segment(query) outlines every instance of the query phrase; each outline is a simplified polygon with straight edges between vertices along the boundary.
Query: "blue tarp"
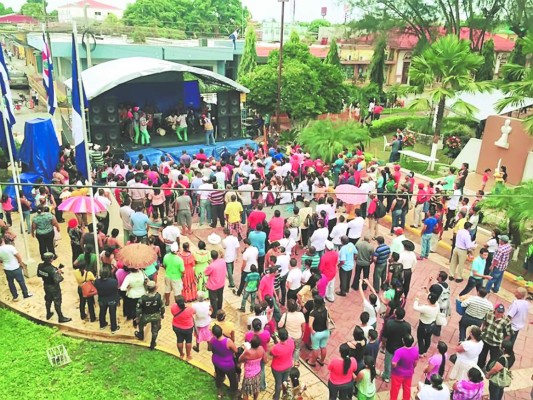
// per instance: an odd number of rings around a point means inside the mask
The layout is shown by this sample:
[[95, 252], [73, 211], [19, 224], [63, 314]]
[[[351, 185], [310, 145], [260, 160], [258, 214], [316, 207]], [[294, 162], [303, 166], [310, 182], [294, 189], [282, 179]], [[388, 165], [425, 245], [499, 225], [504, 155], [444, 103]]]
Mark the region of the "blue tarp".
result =
[[[43, 176], [33, 172], [26, 172], [19, 175], [21, 183], [32, 183], [36, 182], [38, 178], [43, 178], [44, 183], [50, 183], [50, 181], [43, 177]], [[11, 185], [7, 185], [3, 190], [3, 194], [5, 194], [12, 198], [12, 203], [16, 210], [18, 207], [16, 201], [15, 187]], [[33, 203], [33, 197], [31, 193], [33, 186], [23, 186], [22, 189], [26, 197], [29, 201]], [[8, 182], [13, 183], [12, 178]]]
[[37, 176], [41, 176], [45, 179], [50, 180], [59, 160], [59, 144], [52, 122], [50, 118], [36, 118], [26, 122], [25, 127], [24, 139], [20, 149], [18, 159], [28, 166], [28, 170], [34, 172]]
[[168, 153], [175, 159], [179, 160], [183, 150], [186, 150], [188, 154], [193, 155], [198, 154], [200, 149], [204, 149], [204, 152], [208, 158], [212, 156], [216, 159], [219, 159], [224, 147], [232, 154], [236, 153], [241, 148], [248, 144], [255, 152], [258, 147], [257, 143], [249, 139], [241, 139], [239, 140], [227, 141], [218, 143], [214, 146], [207, 146], [204, 144], [200, 144], [185, 146], [180, 146], [164, 148], [155, 148], [149, 147], [134, 151], [126, 152], [129, 158], [134, 162], [138, 159], [138, 154], [143, 154], [145, 160], [150, 164], [160, 164], [160, 157]]

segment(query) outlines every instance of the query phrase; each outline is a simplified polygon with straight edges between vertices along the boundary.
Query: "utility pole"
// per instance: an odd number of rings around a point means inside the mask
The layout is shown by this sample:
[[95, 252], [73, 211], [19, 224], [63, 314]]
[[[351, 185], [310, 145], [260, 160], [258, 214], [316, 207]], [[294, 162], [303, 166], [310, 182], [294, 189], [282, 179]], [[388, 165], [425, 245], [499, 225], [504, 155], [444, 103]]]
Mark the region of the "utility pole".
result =
[[281, 22], [280, 41], [278, 69], [278, 77], [277, 94], [276, 117], [276, 125], [278, 132], [281, 131], [280, 126], [280, 117], [281, 95], [282, 78], [283, 56], [283, 52], [284, 30], [284, 23], [285, 3], [290, 0], [278, 0], [278, 2], [281, 2]]

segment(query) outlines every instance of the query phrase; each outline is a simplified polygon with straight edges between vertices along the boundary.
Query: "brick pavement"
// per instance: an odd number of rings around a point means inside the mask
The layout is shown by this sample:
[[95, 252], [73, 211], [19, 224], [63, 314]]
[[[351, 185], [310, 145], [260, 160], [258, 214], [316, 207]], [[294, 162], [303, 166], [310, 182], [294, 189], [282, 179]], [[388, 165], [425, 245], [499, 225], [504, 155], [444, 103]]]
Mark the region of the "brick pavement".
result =
[[[327, 361], [337, 354], [339, 345], [350, 338], [354, 327], [359, 321], [362, 306], [358, 295], [352, 291], [344, 298], [337, 297], [335, 303], [329, 306], [332, 315], [338, 327], [333, 333], [329, 343]], [[78, 298], [70, 264], [70, 247], [65, 233], [64, 239], [59, 242], [58, 251], [61, 261], [67, 265], [63, 293], [65, 314], [73, 318], [73, 322], [65, 325], [80, 329], [88, 336], [101, 336], [97, 323], [92, 324], [80, 320], [77, 308]], [[528, 324], [524, 332], [520, 333], [515, 346], [517, 360], [513, 369], [516, 375], [511, 390], [506, 395], [508, 399], [529, 399], [530, 378], [533, 371], [533, 356], [526, 346], [526, 342], [533, 337], [533, 331]], [[447, 269], [447, 259], [450, 247], [445, 244], [449, 239], [449, 231], [440, 244], [437, 254], [431, 254], [430, 259], [418, 263], [411, 284], [412, 291], [406, 307], [408, 321], [413, 325], [413, 332], [416, 332], [417, 313], [412, 311], [412, 300], [415, 296], [416, 288], [424, 286], [430, 276], [435, 276], [441, 268]], [[301, 370], [303, 381], [309, 386], [308, 397], [319, 399], [326, 398], [327, 389], [325, 384], [328, 376], [327, 365], [310, 370], [302, 363]], [[44, 321], [45, 313], [42, 297], [43, 293], [41, 279], [32, 278], [27, 281], [36, 296], [18, 303], [11, 303], [16, 309]], [[228, 290], [225, 290], [225, 308], [229, 320], [235, 323], [237, 328], [236, 334], [237, 344], [242, 343], [245, 329], [244, 325], [248, 314], [242, 314], [236, 311], [241, 301]], [[163, 327], [158, 340], [158, 349], [177, 355], [174, 334], [171, 329], [170, 317], [163, 322]], [[448, 325], [443, 328], [441, 339], [453, 346], [458, 342], [458, 325], [459, 317], [454, 312]], [[213, 370], [209, 353], [204, 349], [199, 353], [193, 353], [192, 364], [212, 374]], [[507, 306], [512, 299], [513, 282], [504, 281], [502, 289], [498, 295], [490, 295], [493, 302], [501, 301]], [[121, 325], [120, 336], [114, 337], [127, 342], [133, 341], [133, 328], [119, 318]], [[190, 238], [194, 245], [200, 239], [205, 240], [213, 230], [205, 226], [200, 227], [195, 224], [194, 237]], [[9, 303], [9, 294], [4, 275], [0, 276], [0, 301]], [[268, 389], [259, 397], [263, 399], [271, 398], [273, 384], [271, 372], [267, 372]], [[379, 398], [387, 399], [389, 385], [378, 379]], [[111, 223], [111, 227], [122, 226], [116, 214], [117, 208], [113, 204]], [[36, 240], [30, 238], [30, 252], [36, 260], [38, 255]], [[456, 296], [465, 283], [459, 284], [451, 283], [452, 296]], [[380, 226], [380, 232], [390, 244], [391, 239], [386, 226]], [[408, 238], [414, 241], [419, 249], [419, 237], [411, 232], [407, 232]], [[413, 382], [417, 382], [421, 378], [422, 363], [419, 364]], [[20, 251], [23, 247], [22, 238], [18, 236], [16, 244]], [[382, 355], [377, 362], [378, 369], [382, 369]], [[409, 212], [406, 226], [410, 224], [412, 212]], [[14, 214], [14, 227], [19, 216]], [[221, 228], [216, 228], [216, 232], [221, 234]], [[485, 238], [481, 237], [478, 242], [483, 243]], [[305, 350], [302, 354], [305, 359], [307, 355]], [[239, 271], [234, 278], [239, 279]], [[64, 233], [66, 228], [62, 223]], [[158, 288], [162, 289], [161, 282]]]

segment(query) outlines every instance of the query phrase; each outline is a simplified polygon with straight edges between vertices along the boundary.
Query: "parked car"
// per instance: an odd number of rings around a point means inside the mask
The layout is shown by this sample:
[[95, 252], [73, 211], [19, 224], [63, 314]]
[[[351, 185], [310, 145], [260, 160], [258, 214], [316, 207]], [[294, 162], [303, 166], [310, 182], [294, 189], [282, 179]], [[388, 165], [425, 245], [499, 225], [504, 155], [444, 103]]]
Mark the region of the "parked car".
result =
[[28, 88], [29, 84], [27, 75], [23, 72], [18, 70], [13, 70], [9, 72], [10, 82], [10, 87], [13, 88]]

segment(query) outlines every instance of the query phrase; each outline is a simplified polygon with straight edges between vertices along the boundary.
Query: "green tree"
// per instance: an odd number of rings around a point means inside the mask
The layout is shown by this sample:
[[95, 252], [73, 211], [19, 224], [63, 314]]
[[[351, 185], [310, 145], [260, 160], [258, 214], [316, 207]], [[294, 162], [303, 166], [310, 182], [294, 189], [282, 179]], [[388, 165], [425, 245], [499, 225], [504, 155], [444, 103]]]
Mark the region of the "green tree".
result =
[[0, 15], [3, 15], [10, 14], [14, 13], [13, 9], [10, 7], [6, 8], [4, 4], [2, 3], [0, 3]]
[[44, 15], [43, 2], [38, 0], [26, 0], [28, 1], [24, 4], [23, 4], [19, 12], [23, 15], [30, 16], [40, 20], [44, 19]]
[[315, 38], [313, 39], [317, 39], [320, 26], [321, 27], [328, 27], [332, 25], [330, 22], [324, 19], [316, 19], [312, 21], [311, 21], [308, 26], [307, 28], [307, 32]]
[[[514, 65], [519, 65], [523, 68], [526, 64], [526, 55], [524, 51], [523, 44], [523, 40], [518, 39], [515, 46], [509, 58], [508, 63]], [[503, 80], [506, 82], [512, 82], [520, 79], [521, 77], [515, 73], [511, 73], [511, 70], [507, 69], [506, 71], [504, 68], [503, 75]]]
[[[480, 92], [488, 90], [491, 86], [490, 81], [480, 82], [474, 82], [474, 75], [483, 63], [483, 58], [478, 54], [472, 52], [468, 41], [458, 39], [456, 35], [447, 35], [436, 41], [419, 56], [413, 58], [409, 70], [409, 77], [418, 81], [427, 89], [426, 96], [413, 101], [410, 108], [422, 107], [429, 110], [436, 104], [433, 145], [431, 151], [431, 157], [435, 158], [437, 150], [437, 144], [440, 138], [446, 99], [452, 98], [461, 91], [472, 92]], [[475, 111], [472, 106], [464, 102], [457, 101], [454, 106], [466, 114], [470, 114]], [[433, 162], [429, 167], [434, 168]], [[441, 83], [436, 86], [436, 82]]]
[[254, 71], [257, 65], [256, 39], [256, 35], [255, 30], [252, 25], [248, 25], [246, 29], [245, 38], [245, 44], [243, 54], [240, 63], [238, 72], [239, 78]]
[[386, 39], [382, 34], [378, 39], [376, 44], [374, 50], [370, 66], [370, 70], [369, 74], [370, 82], [378, 85], [380, 95], [382, 92], [385, 79], [384, 73], [386, 57], [385, 52], [387, 44]]
[[[516, 106], [520, 106], [524, 104], [524, 99], [533, 97], [533, 33], [530, 33], [524, 38], [519, 39], [517, 43], [529, 57], [526, 60], [528, 66], [526, 68], [521, 64], [508, 63], [503, 67], [504, 73], [512, 79], [508, 82], [506, 82], [500, 87], [508, 96], [497, 104], [499, 111], [510, 105]], [[525, 126], [528, 132], [533, 136], [533, 115], [529, 114], [524, 121]]]
[[290, 33], [289, 39], [289, 43], [291, 43], [296, 44], [301, 43], [300, 37], [297, 31], [296, 30], [292, 30]]
[[341, 63], [340, 60], [338, 47], [335, 39], [332, 39], [330, 45], [328, 53], [324, 62], [326, 64], [338, 67], [339, 68], [341, 67]]
[[333, 121], [328, 119], [311, 122], [307, 127], [306, 126], [298, 136], [298, 142], [310, 153], [313, 158], [319, 158], [327, 163], [331, 163], [336, 159], [338, 154], [346, 148], [352, 148], [359, 143], [365, 143], [369, 138], [368, 131], [360, 126], [358, 122]]
[[494, 42], [491, 38], [490, 40], [485, 43], [482, 50], [481, 54], [484, 59], [484, 62], [479, 69], [476, 74], [476, 81], [493, 80], [494, 74], [495, 63]]

